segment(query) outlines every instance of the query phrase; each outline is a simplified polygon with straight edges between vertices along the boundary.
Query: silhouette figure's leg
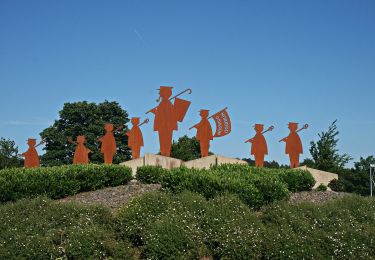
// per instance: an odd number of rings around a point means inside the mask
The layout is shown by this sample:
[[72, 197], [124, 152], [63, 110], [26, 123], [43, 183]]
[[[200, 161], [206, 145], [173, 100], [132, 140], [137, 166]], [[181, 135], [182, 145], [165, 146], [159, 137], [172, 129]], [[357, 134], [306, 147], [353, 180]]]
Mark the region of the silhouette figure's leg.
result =
[[290, 167], [293, 168], [299, 167], [299, 154], [290, 154]]
[[160, 147], [160, 151], [161, 155], [169, 157], [171, 152], [172, 139], [173, 131], [171, 130], [165, 130], [159, 132]]
[[135, 159], [140, 158], [140, 147], [132, 147], [132, 159]]
[[112, 153], [105, 153], [104, 156], [104, 160], [105, 164], [112, 164], [114, 154]]
[[203, 140], [201, 142], [200, 140], [200, 145], [201, 157], [207, 157], [208, 155], [209, 145], [209, 141]]
[[255, 161], [256, 167], [263, 167], [264, 165], [264, 154], [258, 154], [254, 155], [255, 157]]
[[172, 141], [173, 135], [173, 131], [171, 130], [172, 131], [168, 131], [168, 133], [166, 137], [166, 146], [165, 148], [166, 152], [166, 156], [170, 157], [171, 151]]

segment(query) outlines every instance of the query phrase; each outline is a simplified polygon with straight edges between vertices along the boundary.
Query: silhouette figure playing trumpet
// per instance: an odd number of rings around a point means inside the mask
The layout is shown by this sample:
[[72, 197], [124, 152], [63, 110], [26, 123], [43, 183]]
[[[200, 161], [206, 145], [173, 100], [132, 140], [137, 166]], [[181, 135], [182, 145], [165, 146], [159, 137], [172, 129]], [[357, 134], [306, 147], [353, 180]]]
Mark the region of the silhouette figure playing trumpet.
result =
[[200, 110], [201, 121], [193, 127], [197, 129], [196, 139], [200, 142], [200, 145], [201, 157], [207, 157], [209, 153], [210, 141], [213, 140], [213, 134], [211, 125], [208, 119], [209, 111], [210, 110], [206, 110], [202, 109], [203, 110]]
[[75, 143], [69, 136], [68, 141], [69, 142], [73, 144], [76, 144], [77, 146], [75, 150], [73, 160], [73, 164], [85, 164], [89, 163], [89, 161], [88, 154], [92, 152], [90, 149], [86, 148], [84, 143], [85, 143], [86, 140], [85, 137], [86, 136], [81, 135], [77, 136], [77, 140]]
[[113, 158], [116, 153], [117, 148], [115, 139], [113, 131], [114, 127], [113, 124], [107, 123], [104, 127], [106, 132], [104, 136], [98, 139], [101, 143], [101, 152], [104, 156], [104, 163], [107, 164], [112, 164]]
[[35, 168], [40, 166], [40, 163], [38, 154], [36, 148], [37, 147], [45, 142], [42, 140], [37, 146], [36, 143], [36, 139], [30, 138], [28, 140], [28, 145], [29, 147], [27, 151], [21, 154], [21, 156], [25, 157], [24, 163], [24, 167], [27, 168]]
[[268, 155], [268, 149], [266, 140], [264, 136], [265, 133], [273, 130], [275, 128], [271, 125], [266, 131], [262, 131], [264, 130], [264, 125], [262, 124], [254, 124], [254, 129], [256, 132], [255, 136], [244, 143], [248, 143], [247, 142], [251, 143], [251, 155], [254, 155], [256, 168], [257, 167], [263, 167], [264, 165], [264, 161], [265, 155]]
[[299, 162], [300, 154], [304, 153], [303, 152], [303, 149], [301, 140], [298, 134], [301, 131], [308, 128], [309, 126], [310, 125], [306, 124], [300, 129], [298, 129], [298, 123], [290, 122], [288, 125], [290, 132], [288, 136], [280, 140], [279, 142], [285, 142], [286, 146], [285, 153], [289, 155], [290, 161], [290, 168], [294, 168], [299, 167]]
[[131, 120], [132, 126], [131, 130], [126, 133], [128, 137], [128, 147], [131, 148], [132, 152], [132, 159], [135, 159], [140, 158], [140, 153], [141, 149], [144, 145], [143, 136], [140, 127], [144, 124], [146, 124], [150, 121], [147, 119], [142, 123], [140, 125], [140, 118], [138, 117], [133, 117]]

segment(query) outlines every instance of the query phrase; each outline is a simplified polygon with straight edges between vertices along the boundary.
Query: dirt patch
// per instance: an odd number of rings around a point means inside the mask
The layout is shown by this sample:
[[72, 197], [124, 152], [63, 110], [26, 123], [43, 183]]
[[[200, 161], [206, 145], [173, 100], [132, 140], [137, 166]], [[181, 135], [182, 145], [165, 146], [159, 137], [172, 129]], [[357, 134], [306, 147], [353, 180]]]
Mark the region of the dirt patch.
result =
[[114, 211], [119, 208], [124, 204], [131, 200], [131, 199], [147, 192], [160, 189], [160, 184], [143, 184], [136, 181], [131, 181], [128, 185], [106, 188], [99, 190], [88, 192], [80, 193], [76, 195], [58, 200], [61, 202], [68, 202], [73, 201], [86, 204], [101, 204], [110, 208]]
[[302, 192], [294, 193], [292, 194], [290, 200], [291, 203], [310, 202], [317, 203], [321, 203], [340, 198], [350, 195], [349, 193], [338, 192], [330, 191], [323, 191], [325, 192], [319, 191], [304, 191], [306, 192]]

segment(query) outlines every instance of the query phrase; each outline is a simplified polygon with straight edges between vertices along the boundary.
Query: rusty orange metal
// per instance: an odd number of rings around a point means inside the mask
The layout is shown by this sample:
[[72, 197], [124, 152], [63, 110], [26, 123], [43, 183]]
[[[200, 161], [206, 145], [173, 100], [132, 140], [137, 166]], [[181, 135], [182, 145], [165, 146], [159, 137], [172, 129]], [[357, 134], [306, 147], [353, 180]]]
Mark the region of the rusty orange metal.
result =
[[247, 142], [251, 143], [251, 155], [254, 155], [255, 161], [255, 166], [258, 167], [263, 167], [264, 165], [264, 161], [265, 155], [268, 155], [268, 148], [266, 140], [264, 136], [264, 134], [274, 129], [274, 126], [270, 126], [267, 130], [263, 131], [264, 129], [264, 125], [262, 124], [254, 124], [254, 129], [256, 132], [255, 136], [251, 138], [244, 142], [247, 143]]
[[[160, 151], [161, 155], [170, 157], [172, 144], [173, 132], [178, 130], [178, 122], [182, 122], [191, 103], [190, 101], [185, 100], [178, 98], [181, 95], [188, 92], [189, 94], [193, 93], [191, 89], [187, 89], [172, 98], [172, 87], [166, 86], [161, 86], [159, 90], [159, 97], [156, 102], [160, 102], [158, 106], [145, 113], [152, 113], [155, 115], [154, 122], [154, 131], [157, 131], [159, 135]], [[174, 103], [170, 102], [174, 99]]]
[[280, 140], [279, 142], [285, 142], [286, 146], [285, 153], [289, 155], [290, 161], [290, 168], [294, 168], [299, 167], [299, 162], [300, 154], [304, 153], [303, 152], [303, 149], [302, 142], [298, 134], [301, 131], [308, 128], [310, 126], [306, 123], [302, 128], [298, 129], [298, 123], [292, 122], [291, 121], [288, 125], [290, 132], [288, 136]]

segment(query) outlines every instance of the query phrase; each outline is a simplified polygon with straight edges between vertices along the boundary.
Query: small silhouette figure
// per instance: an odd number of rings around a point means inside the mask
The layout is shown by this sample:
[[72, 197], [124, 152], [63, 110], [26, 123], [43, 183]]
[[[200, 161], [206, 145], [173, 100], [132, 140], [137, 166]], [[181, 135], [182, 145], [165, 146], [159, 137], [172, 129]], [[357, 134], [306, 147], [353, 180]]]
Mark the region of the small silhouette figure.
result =
[[112, 164], [113, 158], [116, 153], [117, 147], [116, 148], [116, 143], [113, 131], [114, 127], [113, 124], [107, 123], [104, 127], [106, 132], [104, 136], [99, 139], [99, 140], [102, 144], [101, 145], [101, 152], [103, 153], [104, 157], [104, 163], [107, 164]]
[[255, 129], [256, 133], [254, 137], [246, 141], [251, 143], [251, 155], [254, 155], [255, 159], [255, 163], [256, 167], [263, 167], [264, 165], [264, 158], [268, 153], [268, 149], [266, 140], [263, 134], [269, 131], [271, 131], [275, 128], [273, 126], [269, 127], [266, 131], [262, 131], [264, 130], [264, 125], [262, 124], [255, 124], [254, 127], [254, 131]]
[[28, 140], [28, 146], [29, 146], [28, 150], [24, 153], [21, 154], [21, 156], [25, 157], [24, 163], [24, 167], [27, 168], [35, 168], [40, 166], [40, 164], [39, 157], [37, 152], [36, 147], [45, 142], [42, 140], [40, 144], [36, 145], [36, 139], [30, 138]]
[[290, 168], [294, 168], [299, 167], [299, 162], [300, 154], [304, 153], [303, 152], [303, 149], [301, 140], [298, 134], [299, 131], [303, 130], [308, 128], [308, 125], [306, 124], [300, 129], [298, 131], [298, 123], [290, 122], [288, 125], [289, 131], [290, 129], [290, 134], [286, 137], [280, 140], [279, 142], [283, 141], [284, 143], [285, 141], [286, 145], [285, 153], [289, 155], [290, 159]]
[[142, 125], [149, 122], [147, 118], [141, 125], [140, 122], [140, 118], [138, 117], [134, 117], [130, 120], [133, 126], [130, 131], [129, 130], [126, 134], [128, 137], [128, 147], [130, 147], [132, 151], [132, 159], [135, 159], [140, 158], [140, 153], [141, 147], [145, 146], [144, 145], [143, 136], [140, 127]]
[[73, 159], [73, 164], [85, 164], [89, 163], [89, 161], [88, 154], [92, 152], [90, 149], [86, 148], [84, 143], [85, 143], [86, 140], [85, 137], [85, 136], [81, 135], [77, 136], [77, 142], [72, 141], [71, 138], [67, 138], [69, 142], [77, 145], [77, 147], [76, 147]]
[[209, 111], [210, 110], [206, 110], [202, 109], [203, 110], [200, 110], [201, 121], [193, 127], [197, 128], [197, 132], [196, 137], [197, 139], [200, 143], [201, 157], [207, 157], [209, 153], [210, 141], [213, 140], [213, 134], [211, 125], [208, 119]]
[[[154, 124], [154, 131], [158, 131], [159, 135], [160, 151], [161, 155], [169, 157], [171, 153], [172, 139], [173, 135], [173, 131], [178, 130], [178, 122], [182, 122], [191, 103], [191, 102], [177, 98], [179, 96], [186, 92], [192, 93], [191, 89], [188, 89], [175, 96], [171, 98], [172, 94], [172, 87], [165, 86], [161, 86], [159, 90], [159, 94], [160, 96], [157, 102], [161, 101], [158, 106], [148, 111], [146, 114], [151, 112], [155, 115]], [[170, 101], [175, 98], [174, 104]]]

